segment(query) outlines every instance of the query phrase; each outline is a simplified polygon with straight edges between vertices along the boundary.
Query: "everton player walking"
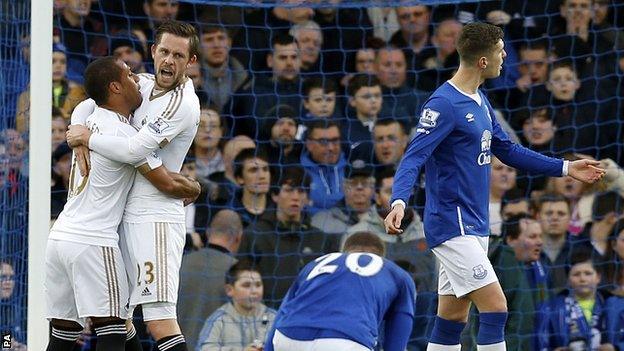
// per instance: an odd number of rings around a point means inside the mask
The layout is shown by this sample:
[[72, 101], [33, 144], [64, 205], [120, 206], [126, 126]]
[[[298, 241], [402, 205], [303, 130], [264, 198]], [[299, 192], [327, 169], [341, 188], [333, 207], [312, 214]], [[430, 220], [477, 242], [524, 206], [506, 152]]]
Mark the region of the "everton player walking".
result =
[[597, 167], [597, 161], [581, 160], [570, 162], [541, 155], [512, 142], [498, 124], [493, 110], [485, 95], [478, 89], [485, 79], [498, 77], [506, 55], [502, 29], [482, 22], [464, 25], [457, 44], [457, 50], [460, 56], [460, 66], [456, 74], [433, 93], [423, 107], [416, 134], [410, 143], [396, 173], [391, 202], [392, 209], [385, 220], [386, 231], [391, 234], [401, 234], [400, 227], [406, 205], [420, 169], [424, 165], [427, 186], [424, 225], [427, 241], [440, 263], [438, 292], [439, 296], [438, 312], [427, 351], [460, 351], [460, 335], [466, 323], [471, 302], [475, 304], [480, 313], [480, 326], [477, 336], [477, 350], [505, 351], [504, 330], [507, 314], [506, 299], [487, 255], [489, 223], [488, 207], [491, 158], [492, 154], [508, 165], [519, 169], [551, 176], [570, 176], [581, 181], [591, 183], [600, 179], [606, 171]]

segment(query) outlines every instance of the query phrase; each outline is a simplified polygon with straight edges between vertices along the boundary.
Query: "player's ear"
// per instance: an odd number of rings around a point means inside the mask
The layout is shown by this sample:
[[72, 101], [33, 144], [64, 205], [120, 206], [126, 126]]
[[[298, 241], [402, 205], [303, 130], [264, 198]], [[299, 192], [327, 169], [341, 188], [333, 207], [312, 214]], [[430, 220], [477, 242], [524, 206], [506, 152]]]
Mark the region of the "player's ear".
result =
[[152, 44], [151, 49], [151, 53], [152, 57], [155, 57], [156, 48], [156, 44]]
[[225, 292], [228, 297], [232, 298], [233, 296], [233, 286], [229, 284], [226, 284], [225, 287]]
[[356, 105], [355, 100], [353, 96], [349, 96], [348, 100], [349, 102], [349, 104], [350, 106], [355, 108]]
[[484, 57], [480, 57], [478, 61], [478, 66], [480, 69], [484, 69], [487, 68], [487, 64], [488, 64], [487, 58], [483, 56]]
[[121, 85], [119, 82], [115, 81], [109, 83], [109, 88], [113, 93], [120, 94], [121, 92]]
[[197, 55], [193, 55], [190, 59], [189, 62], [188, 62], [186, 67], [188, 68], [190, 65], [194, 64], [197, 60]]
[[273, 68], [273, 56], [270, 52], [268, 55], [267, 53], [267, 65], [269, 68]]

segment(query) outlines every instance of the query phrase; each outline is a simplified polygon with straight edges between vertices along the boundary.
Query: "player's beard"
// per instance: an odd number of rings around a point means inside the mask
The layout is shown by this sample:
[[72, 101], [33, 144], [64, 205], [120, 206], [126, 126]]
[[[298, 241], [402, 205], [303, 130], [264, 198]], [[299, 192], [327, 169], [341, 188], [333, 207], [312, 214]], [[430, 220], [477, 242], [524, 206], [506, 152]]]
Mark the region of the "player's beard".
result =
[[162, 83], [162, 78], [161, 74], [157, 72], [155, 76], [156, 78], [156, 84], [159, 89], [164, 90], [170, 90], [176, 87], [183, 81], [184, 75], [185, 74], [180, 74], [178, 77], [174, 76], [174, 80], [173, 81], [170, 85], [166, 85]]

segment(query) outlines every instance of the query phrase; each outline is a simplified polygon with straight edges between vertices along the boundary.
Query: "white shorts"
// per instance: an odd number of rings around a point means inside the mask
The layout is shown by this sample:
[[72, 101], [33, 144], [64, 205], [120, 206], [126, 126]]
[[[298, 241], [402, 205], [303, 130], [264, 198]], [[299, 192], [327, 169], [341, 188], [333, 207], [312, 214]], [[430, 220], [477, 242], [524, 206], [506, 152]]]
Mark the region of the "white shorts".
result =
[[440, 264], [439, 268], [438, 291], [438, 295], [454, 295], [459, 298], [482, 287], [498, 281], [496, 274], [487, 256], [489, 238], [472, 235], [463, 235], [452, 238], [446, 241], [432, 249]]
[[83, 325], [85, 317], [117, 317], [123, 319], [128, 318], [128, 283], [120, 249], [116, 247], [108, 247], [91, 245], [66, 241], [48, 240], [45, 261], [45, 275], [44, 288], [47, 307], [47, 318], [70, 320], [75, 321]]
[[306, 341], [295, 340], [287, 337], [278, 330], [276, 330], [272, 341], [273, 343], [273, 349], [276, 351], [333, 351], [337, 350], [344, 351], [370, 351], [370, 349], [358, 343], [348, 339], [330, 338], [325, 338]]
[[[185, 223], [164, 223], [160, 222], [140, 223], [132, 223], [122, 222], [120, 230], [120, 245], [127, 268], [130, 288], [130, 307], [159, 302], [176, 305], [179, 283], [179, 274], [186, 235]], [[168, 318], [152, 318], [156, 319], [170, 319]], [[173, 315], [175, 319], [175, 309]]]

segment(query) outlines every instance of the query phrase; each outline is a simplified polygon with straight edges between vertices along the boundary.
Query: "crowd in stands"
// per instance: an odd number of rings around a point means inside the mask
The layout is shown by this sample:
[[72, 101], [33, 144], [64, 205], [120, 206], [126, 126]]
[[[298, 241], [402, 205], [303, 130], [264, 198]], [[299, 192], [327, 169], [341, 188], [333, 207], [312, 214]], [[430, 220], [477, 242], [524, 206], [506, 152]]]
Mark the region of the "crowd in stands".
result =
[[[394, 172], [417, 126], [421, 107], [431, 93], [454, 74], [460, 61], [454, 44], [464, 23], [484, 20], [505, 29], [507, 58], [500, 78], [484, 84], [497, 118], [513, 139], [538, 152], [567, 159], [590, 158], [600, 160], [608, 175], [592, 187], [569, 178], [548, 178], [519, 172], [493, 157], [490, 193], [490, 256], [508, 300], [507, 346], [509, 350], [549, 350], [581, 344], [600, 350], [624, 349], [624, 155], [622, 147], [624, 132], [624, 6], [614, 0], [486, 1], [453, 5], [359, 8], [287, 6], [266, 8], [192, 4], [174, 0], [117, 1], [56, 0], [54, 12], [52, 138], [52, 219], [60, 213], [66, 200], [73, 154], [63, 139], [74, 107], [85, 98], [82, 73], [91, 59], [110, 54], [126, 62], [134, 73], [153, 73], [150, 50], [158, 23], [171, 18], [196, 24], [202, 48], [198, 62], [187, 69], [201, 103], [201, 119], [195, 139], [181, 172], [200, 180], [203, 194], [187, 208], [187, 244], [181, 272], [179, 321], [188, 343], [197, 350], [216, 350], [226, 346], [239, 350], [255, 350], [273, 321], [275, 310], [302, 266], [324, 254], [339, 250], [346, 237], [361, 230], [378, 234], [387, 244], [387, 257], [412, 273], [418, 290], [417, 319], [409, 350], [424, 350], [436, 307], [437, 268], [422, 227], [425, 180], [421, 177], [403, 221], [403, 235], [386, 235], [383, 220], [388, 212]], [[25, 233], [26, 213], [23, 182], [28, 176], [29, 86], [24, 80], [7, 128], [0, 132], [2, 163], [0, 178], [3, 211], [1, 244]], [[2, 309], [10, 298], [11, 262], [0, 262]], [[24, 327], [17, 308], [7, 322], [2, 314], [0, 326]], [[463, 343], [473, 348], [477, 318], [472, 318]], [[27, 51], [20, 58], [28, 65]]]

